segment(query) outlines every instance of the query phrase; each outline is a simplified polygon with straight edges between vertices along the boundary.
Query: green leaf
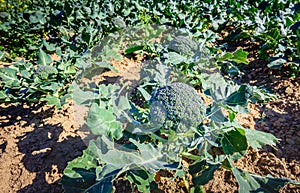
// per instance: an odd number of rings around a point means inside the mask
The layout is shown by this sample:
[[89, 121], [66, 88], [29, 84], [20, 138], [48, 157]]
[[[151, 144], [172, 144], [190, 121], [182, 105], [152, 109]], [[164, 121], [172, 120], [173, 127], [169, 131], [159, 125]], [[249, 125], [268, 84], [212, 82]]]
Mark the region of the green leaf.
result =
[[193, 164], [189, 166], [189, 173], [192, 174], [192, 175], [197, 173], [203, 170], [203, 168], [204, 170], [207, 163], [207, 161], [205, 160], [199, 160], [193, 163]]
[[46, 54], [42, 49], [40, 49], [38, 55], [38, 64], [46, 66], [47, 65], [51, 64], [52, 62], [50, 55]]
[[222, 62], [226, 60], [236, 62], [238, 64], [242, 63], [247, 64], [249, 64], [249, 62], [247, 58], [248, 54], [249, 53], [242, 50], [243, 49], [239, 49], [237, 50], [233, 53], [225, 53], [222, 57], [217, 60], [220, 62]]
[[279, 59], [276, 59], [270, 62], [267, 66], [272, 69], [281, 69], [281, 68], [287, 61], [286, 60], [282, 58], [277, 58]]
[[5, 99], [6, 98], [6, 94], [5, 91], [0, 91], [0, 99]]
[[94, 93], [90, 91], [85, 91], [81, 90], [79, 86], [74, 82], [72, 85], [73, 89], [72, 96], [72, 98], [76, 104], [80, 105], [92, 100], [96, 97]]
[[240, 158], [245, 154], [248, 147], [247, 140], [245, 134], [245, 132], [241, 129], [235, 129], [224, 134], [224, 135], [221, 141], [222, 146], [224, 153], [228, 155], [233, 155], [236, 159]]
[[260, 192], [271, 193], [275, 193], [279, 192], [280, 188], [284, 187], [287, 184], [292, 184], [296, 186], [300, 187], [300, 182], [297, 182], [287, 178], [275, 178], [271, 176], [261, 176], [254, 174], [248, 172], [237, 168], [233, 165], [232, 160], [230, 161], [231, 169], [232, 171], [239, 184], [239, 192], [248, 193]]
[[250, 146], [256, 149], [259, 148], [263, 147], [264, 145], [268, 145], [275, 146], [278, 141], [278, 139], [273, 135], [272, 134], [259, 131], [250, 129], [244, 129], [246, 134], [246, 137]]
[[61, 180], [61, 182], [66, 193], [81, 193], [88, 189], [96, 184], [96, 177], [95, 168], [97, 167], [98, 163], [98, 162], [95, 155], [93, 154], [92, 150], [92, 146], [89, 146], [85, 151], [84, 149], [83, 154], [82, 156], [75, 159], [68, 163], [68, 164], [64, 171], [64, 175]]
[[212, 121], [219, 122], [223, 122], [227, 120], [227, 119], [224, 114], [221, 107], [218, 104], [214, 103], [213, 104], [210, 109], [209, 113], [209, 117]]
[[251, 86], [247, 85], [241, 85], [239, 89], [228, 96], [226, 100], [225, 99], [226, 104], [230, 105], [231, 106], [237, 106], [235, 105], [246, 106], [248, 104], [248, 100], [253, 94], [253, 88]]
[[139, 90], [146, 101], [149, 101], [151, 97], [151, 95], [142, 87], [138, 87], [137, 89]]
[[186, 61], [187, 59], [183, 56], [175, 52], [169, 52], [168, 55], [168, 62], [172, 63], [170, 64], [174, 64], [176, 65]]
[[241, 49], [238, 50], [233, 53], [233, 58], [231, 58], [231, 60], [239, 64], [240, 63], [249, 64], [249, 61], [247, 60], [248, 52], [246, 52]]
[[133, 170], [128, 172], [125, 178], [135, 185], [136, 185], [139, 191], [145, 193], [150, 193], [150, 188], [152, 183], [153, 185], [154, 181], [154, 174], [150, 174], [150, 173], [144, 170]]
[[59, 88], [59, 86], [57, 82], [49, 82], [51, 83], [46, 82], [41, 85], [40, 86], [41, 89], [47, 91], [52, 91], [54, 94]]
[[281, 188], [288, 184], [292, 184], [300, 188], [300, 182], [297, 182], [288, 178], [275, 178], [271, 176], [261, 176], [253, 174], [249, 174], [262, 186], [259, 189], [259, 191], [271, 193], [275, 193], [279, 192], [280, 188]]
[[208, 168], [207, 168], [200, 173], [200, 175], [196, 176], [193, 177], [192, 180], [194, 186], [197, 186], [204, 185], [210, 181], [214, 177], [214, 173], [220, 166], [220, 164], [208, 164]]
[[234, 57], [232, 53], [226, 52], [228, 53], [226, 53], [217, 61], [229, 60]]
[[144, 50], [144, 46], [135, 45], [137, 46], [132, 46], [126, 49], [124, 53], [125, 55], [130, 54], [137, 51], [142, 50]]
[[51, 44], [46, 41], [47, 40], [43, 39], [42, 42], [45, 47], [46, 47], [47, 51], [53, 52], [57, 49], [56, 48], [55, 44]]
[[41, 99], [41, 101], [46, 101], [48, 105], [54, 105], [59, 109], [61, 108], [61, 104], [59, 98], [55, 96], [49, 95], [49, 93], [46, 97]]
[[65, 175], [71, 178], [77, 178], [82, 177], [82, 175], [74, 170], [74, 168], [81, 168], [86, 170], [90, 170], [97, 167], [97, 160], [94, 154], [92, 153], [91, 148], [92, 147], [88, 147], [87, 149], [83, 151], [83, 155], [80, 157], [76, 158], [68, 163], [68, 164], [64, 171], [64, 175]]
[[136, 146], [138, 150], [134, 149], [130, 149], [123, 147], [118, 148], [114, 147], [114, 143], [105, 136], [102, 137], [95, 141], [91, 142], [91, 145], [94, 146], [94, 151], [98, 156], [101, 160], [103, 162], [109, 165], [114, 166], [119, 169], [123, 168], [128, 169], [144, 168], [152, 173], [159, 169], [166, 168], [167, 163], [165, 155], [162, 152], [162, 147], [160, 146], [157, 148], [150, 144], [141, 144], [134, 140], [130, 139], [131, 142]]
[[120, 171], [120, 168], [116, 167], [115, 165], [107, 164], [103, 166], [98, 166], [96, 169], [97, 180], [101, 180], [108, 177], [113, 176], [116, 174]]
[[106, 178], [102, 180], [98, 181], [92, 186], [86, 190], [85, 191], [84, 193], [112, 193], [113, 191], [112, 177], [108, 177], [110, 178]]
[[120, 139], [122, 136], [122, 126], [121, 122], [117, 121], [115, 116], [111, 111], [106, 109], [102, 109], [95, 103], [93, 103], [90, 108], [88, 115], [87, 122], [88, 127], [89, 127], [94, 135], [104, 135], [112, 137], [110, 138]]
[[239, 192], [242, 193], [249, 193], [259, 189], [260, 185], [249, 173], [239, 169], [235, 167], [231, 164], [232, 166], [232, 170], [233, 174], [237, 180], [239, 184]]
[[79, 176], [77, 177], [69, 177], [68, 175], [64, 175], [61, 180], [60, 182], [63, 184], [64, 192], [67, 193], [81, 193], [88, 189], [89, 187], [93, 186], [96, 182], [96, 177], [94, 169], [90, 169], [76, 168], [76, 167], [72, 170]]

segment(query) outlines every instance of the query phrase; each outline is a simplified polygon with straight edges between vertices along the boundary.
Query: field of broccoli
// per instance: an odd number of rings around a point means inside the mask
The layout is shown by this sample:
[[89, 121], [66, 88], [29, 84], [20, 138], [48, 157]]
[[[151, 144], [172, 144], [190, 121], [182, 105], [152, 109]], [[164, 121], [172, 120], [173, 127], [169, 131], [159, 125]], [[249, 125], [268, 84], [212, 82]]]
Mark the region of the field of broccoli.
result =
[[300, 193], [300, 2], [296, 0], [259, 0], [255, 1], [241, 0], [162, 0], [158, 1], [142, 0], [124, 0], [120, 1], [102, 0], [37, 1], [0, 0], [0, 190], [4, 193], [84, 193], [188, 193], [231, 192]]

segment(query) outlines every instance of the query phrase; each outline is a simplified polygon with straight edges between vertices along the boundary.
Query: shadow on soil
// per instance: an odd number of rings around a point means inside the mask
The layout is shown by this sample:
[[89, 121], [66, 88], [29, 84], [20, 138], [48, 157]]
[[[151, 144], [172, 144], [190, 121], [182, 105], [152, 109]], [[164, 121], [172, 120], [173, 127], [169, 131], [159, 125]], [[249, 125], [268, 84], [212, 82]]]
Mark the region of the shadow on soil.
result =
[[[242, 83], [247, 83], [252, 85], [269, 89], [276, 93], [278, 98], [265, 104], [257, 106], [263, 117], [262, 119], [256, 120], [255, 129], [258, 130], [271, 133], [280, 140], [275, 149], [270, 147], [264, 147], [266, 151], [274, 153], [279, 158], [284, 158], [288, 160], [295, 160], [300, 161], [300, 140], [299, 136], [300, 124], [300, 104], [299, 100], [300, 92], [300, 77], [294, 78], [290, 78], [287, 69], [283, 68], [280, 70], [272, 69], [268, 68], [263, 60], [255, 60], [245, 67], [245, 76]], [[290, 89], [290, 92], [286, 90]]]
[[33, 106], [26, 108], [20, 105], [21, 106], [13, 106], [3, 110], [0, 114], [3, 116], [9, 117], [9, 122], [1, 123], [0, 127], [12, 125], [19, 121], [25, 122], [25, 126], [33, 125], [34, 131], [26, 132], [23, 136], [19, 136], [17, 144], [19, 151], [26, 155], [21, 159], [24, 166], [28, 171], [36, 173], [36, 177], [31, 184], [17, 191], [17, 193], [31, 193], [35, 192], [44, 193], [59, 193], [63, 192], [62, 187], [57, 179], [60, 177], [68, 162], [81, 155], [86, 146], [80, 137], [67, 137], [59, 141], [59, 137], [65, 128], [62, 127], [61, 124], [50, 124], [45, 122], [44, 119], [53, 116], [54, 112], [54, 107], [46, 110], [42, 110], [42, 105]]

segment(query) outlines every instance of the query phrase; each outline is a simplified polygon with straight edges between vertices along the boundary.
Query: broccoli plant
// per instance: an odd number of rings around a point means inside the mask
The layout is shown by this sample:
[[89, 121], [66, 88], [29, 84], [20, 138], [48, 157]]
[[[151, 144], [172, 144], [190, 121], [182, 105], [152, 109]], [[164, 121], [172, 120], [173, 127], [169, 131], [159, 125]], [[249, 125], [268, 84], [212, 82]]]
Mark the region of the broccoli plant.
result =
[[[168, 76], [164, 64], [160, 63], [150, 67], [146, 70], [133, 98], [123, 92], [126, 86], [122, 88], [114, 85], [100, 85], [99, 88], [90, 88], [85, 91], [78, 88], [74, 95], [78, 98], [82, 97], [83, 101], [89, 96], [91, 106], [88, 116], [87, 121], [92, 133], [98, 137], [90, 142], [88, 149], [84, 151], [83, 156], [70, 162], [61, 181], [66, 192], [100, 192], [109, 193], [113, 192], [113, 182], [121, 177], [131, 182], [133, 186], [141, 192], [149, 192], [157, 188], [154, 178], [156, 172], [165, 169], [177, 171], [175, 177], [179, 177], [185, 180], [188, 173], [192, 176], [192, 186], [184, 187], [190, 192], [198, 192], [209, 180], [213, 179], [214, 173], [217, 169], [222, 168], [232, 171], [240, 186], [239, 191], [244, 193], [262, 190], [272, 192], [288, 183], [300, 184], [289, 179], [274, 178], [270, 176], [265, 177], [256, 175], [240, 169], [233, 164], [234, 160], [239, 159], [245, 155], [248, 148], [259, 148], [267, 144], [273, 146], [277, 143], [277, 138], [270, 134], [245, 128], [238, 124], [234, 114], [243, 112], [249, 101], [271, 98], [259, 90], [246, 85], [239, 86], [225, 80], [221, 75], [205, 74], [201, 76], [203, 94], [212, 99], [212, 104], [206, 104], [193, 87], [181, 82], [170, 81], [172, 75]], [[189, 160], [189, 166], [182, 165], [183, 160]], [[134, 98], [139, 97], [138, 103]], [[162, 77], [170, 79], [165, 81]], [[225, 109], [229, 114], [224, 114]], [[94, 89], [95, 94], [90, 93]], [[145, 104], [140, 104], [141, 100]]]
[[[230, 170], [236, 178], [239, 184], [239, 191], [245, 193], [262, 191], [273, 192], [288, 183], [300, 184], [289, 179], [280, 179], [269, 176], [265, 177], [259, 176], [240, 169], [233, 164], [235, 160], [242, 158], [250, 147], [257, 149], [265, 145], [274, 146], [279, 139], [270, 134], [245, 128], [239, 124], [235, 114], [247, 112], [247, 104], [251, 102], [271, 100], [273, 96], [260, 89], [247, 85], [238, 85], [225, 79], [217, 70], [215, 66], [200, 54], [199, 48], [203, 48], [200, 43], [192, 44], [192, 39], [179, 36], [169, 44], [168, 40], [159, 44], [151, 44], [147, 42], [136, 40], [137, 44], [126, 49], [124, 53], [129, 54], [139, 51], [147, 51], [144, 45], [151, 47], [149, 61], [145, 61], [138, 84], [128, 91], [129, 85], [85, 85], [88, 87], [82, 89], [78, 86], [74, 86], [73, 98], [83, 105], [88, 105], [87, 124], [95, 138], [89, 142], [89, 147], [83, 152], [83, 156], [71, 161], [65, 170], [62, 182], [66, 193], [83, 192], [98, 192], [109, 193], [113, 192], [113, 182], [121, 178], [130, 181], [134, 189], [147, 193], [157, 188], [154, 178], [156, 173], [160, 170], [166, 169], [175, 171], [174, 178], [179, 177], [186, 183], [188, 173], [192, 177], [191, 186], [186, 185], [187, 192], [199, 192], [208, 181], [213, 179], [215, 171], [220, 168]], [[247, 63], [247, 53], [241, 50], [237, 50], [233, 53], [225, 53], [217, 56], [216, 64], [224, 62]], [[210, 103], [203, 102], [206, 97], [211, 99]], [[196, 85], [201, 95], [194, 87], [188, 85]], [[183, 163], [188, 161], [188, 167]], [[197, 79], [196, 83], [191, 81]]]

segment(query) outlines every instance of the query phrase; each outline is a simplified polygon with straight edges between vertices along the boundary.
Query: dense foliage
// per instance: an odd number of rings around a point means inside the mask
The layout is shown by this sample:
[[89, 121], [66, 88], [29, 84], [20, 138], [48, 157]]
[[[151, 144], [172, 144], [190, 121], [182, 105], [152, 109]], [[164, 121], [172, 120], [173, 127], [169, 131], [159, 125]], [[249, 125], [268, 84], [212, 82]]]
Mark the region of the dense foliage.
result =
[[[98, 0], [88, 1], [84, 0], [58, 1], [47, 0], [43, 1], [5, 1], [1, 6], [0, 35], [0, 49], [1, 61], [12, 61], [18, 56], [31, 63], [38, 58], [44, 58], [38, 53], [45, 52], [49, 56], [54, 54], [59, 56], [62, 62], [67, 63], [68, 68], [81, 67], [82, 58], [108, 34], [126, 27], [144, 24], [156, 24], [172, 26], [185, 31], [195, 37], [203, 39], [204, 43], [208, 42], [213, 43], [210, 52], [226, 52], [229, 43], [247, 39], [260, 43], [260, 57], [269, 61], [269, 68], [281, 68], [284, 64], [289, 66], [291, 76], [297, 76], [299, 72], [299, 19], [299, 1], [266, 1], [260, 0], [255, 2], [222, 0], [214, 1], [150, 1], [146, 0], [140, 1], [119, 1], [113, 2], [106, 0]], [[19, 93], [13, 92], [9, 89], [15, 85], [6, 84], [2, 74], [1, 85], [4, 91], [0, 95], [7, 101], [20, 101]], [[63, 97], [43, 88], [34, 89], [36, 99], [54, 96]], [[236, 76], [240, 70], [231, 64], [224, 63], [224, 69]], [[21, 72], [18, 63], [3, 71]], [[64, 86], [59, 85], [60, 89], [70, 82], [74, 73], [68, 73]], [[28, 83], [28, 76], [19, 75], [18, 78], [21, 82]], [[55, 84], [60, 81], [58, 77], [51, 80]], [[34, 66], [27, 71], [34, 72]], [[24, 87], [18, 87], [19, 90], [25, 91]], [[26, 97], [31, 93], [24, 92]], [[193, 44], [189, 44], [189, 48], [183, 49], [190, 49]], [[48, 58], [48, 65], [52, 65]], [[178, 46], [176, 41], [174, 47]], [[22, 98], [27, 101], [27, 97]]]

